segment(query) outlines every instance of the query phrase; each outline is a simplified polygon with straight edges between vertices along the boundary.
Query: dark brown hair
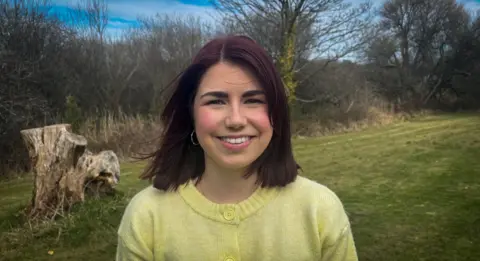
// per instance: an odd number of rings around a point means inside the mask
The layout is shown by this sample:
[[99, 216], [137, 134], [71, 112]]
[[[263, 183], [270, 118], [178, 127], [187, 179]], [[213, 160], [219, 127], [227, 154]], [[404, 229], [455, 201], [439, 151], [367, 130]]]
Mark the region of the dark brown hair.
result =
[[257, 171], [258, 175], [257, 183], [264, 187], [284, 186], [295, 180], [299, 167], [295, 161], [292, 150], [289, 109], [285, 90], [280, 76], [271, 58], [266, 51], [253, 40], [245, 36], [229, 36], [215, 38], [202, 47], [188, 68], [176, 78], [173, 93], [167, 103], [161, 116], [164, 128], [159, 149], [148, 157], [153, 159], [140, 178], [152, 180], [154, 187], [161, 190], [176, 189], [190, 179], [201, 178], [205, 167], [203, 150], [200, 146], [192, 144], [190, 135], [194, 129], [192, 105], [199, 83], [204, 73], [213, 65], [222, 61], [229, 62], [249, 69], [256, 77], [265, 91], [269, 114], [273, 128], [272, 139], [263, 154], [253, 162], [247, 171], [246, 176], [251, 175], [252, 172]]

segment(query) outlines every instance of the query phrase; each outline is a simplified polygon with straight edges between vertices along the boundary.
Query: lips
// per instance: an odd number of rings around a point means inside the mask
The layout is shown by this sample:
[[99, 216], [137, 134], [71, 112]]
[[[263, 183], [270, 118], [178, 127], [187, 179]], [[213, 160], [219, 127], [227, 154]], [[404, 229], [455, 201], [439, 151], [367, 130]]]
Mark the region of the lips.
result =
[[252, 136], [248, 136], [232, 137], [227, 137], [223, 136], [221, 137], [217, 137], [221, 140], [228, 143], [235, 145], [244, 143], [252, 139]]
[[251, 143], [253, 139], [255, 136], [242, 135], [239, 135], [235, 136], [219, 136], [217, 137], [220, 142], [223, 146], [225, 148], [230, 151], [238, 152], [242, 151], [248, 147]]

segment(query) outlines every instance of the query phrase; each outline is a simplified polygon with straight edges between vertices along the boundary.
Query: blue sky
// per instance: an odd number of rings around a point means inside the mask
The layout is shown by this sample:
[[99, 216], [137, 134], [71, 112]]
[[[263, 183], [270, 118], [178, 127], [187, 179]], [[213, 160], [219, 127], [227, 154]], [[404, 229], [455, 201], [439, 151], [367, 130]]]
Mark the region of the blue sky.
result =
[[[108, 4], [109, 14], [109, 22], [107, 28], [108, 33], [112, 35], [116, 35], [121, 32], [121, 30], [137, 24], [137, 16], [153, 16], [158, 13], [186, 15], [191, 15], [198, 16], [208, 21], [213, 21], [212, 16], [216, 14], [208, 0], [105, 0]], [[77, 0], [51, 0], [52, 6], [49, 11], [60, 16], [67, 13], [71, 7], [76, 5], [79, 1]]]
[[[107, 29], [109, 34], [116, 35], [123, 29], [136, 24], [136, 19], [138, 15], [145, 16], [152, 16], [158, 13], [175, 14], [185, 15], [183, 14], [199, 16], [208, 21], [213, 21], [212, 16], [216, 14], [208, 0], [106, 0], [109, 7], [109, 23]], [[60, 14], [65, 13], [71, 5], [76, 3], [77, 0], [51, 0], [54, 6], [50, 11]], [[458, 2], [463, 2], [468, 9], [480, 9], [480, 0], [458, 0]], [[372, 0], [375, 4], [385, 2], [382, 0]], [[362, 0], [346, 0], [352, 2], [358, 2]]]

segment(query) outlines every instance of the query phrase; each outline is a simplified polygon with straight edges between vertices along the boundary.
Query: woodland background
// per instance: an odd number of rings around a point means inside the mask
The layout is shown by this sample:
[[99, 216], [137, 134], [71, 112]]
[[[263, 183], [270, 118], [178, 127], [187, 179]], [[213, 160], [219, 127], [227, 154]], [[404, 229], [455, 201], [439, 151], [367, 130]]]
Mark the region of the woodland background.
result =
[[341, 0], [216, 0], [217, 20], [213, 23], [195, 16], [161, 15], [138, 18], [139, 24], [124, 31], [121, 36], [111, 37], [105, 32], [108, 19], [108, 4], [103, 0], [81, 0], [66, 19], [47, 11], [52, 4], [47, 1], [25, 0], [0, 0], [0, 176], [28, 171], [29, 162], [28, 155], [20, 135], [22, 129], [63, 122], [71, 123], [74, 131], [86, 137], [92, 150], [112, 149], [121, 157], [129, 157], [153, 150], [161, 127], [157, 118], [168, 95], [170, 82], [186, 67], [197, 50], [207, 41], [215, 36], [233, 33], [247, 34], [263, 45], [274, 58], [289, 92], [295, 136], [311, 136], [387, 123], [413, 116], [425, 111], [454, 112], [480, 109], [480, 19], [477, 13], [454, 0], [387, 0], [377, 8], [368, 2], [354, 5]]

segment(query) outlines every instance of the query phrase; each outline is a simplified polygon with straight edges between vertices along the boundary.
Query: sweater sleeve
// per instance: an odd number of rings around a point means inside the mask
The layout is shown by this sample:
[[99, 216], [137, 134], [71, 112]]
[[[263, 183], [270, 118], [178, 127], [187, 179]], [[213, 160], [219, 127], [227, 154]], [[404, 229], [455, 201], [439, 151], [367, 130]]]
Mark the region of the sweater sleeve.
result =
[[349, 218], [339, 197], [332, 190], [326, 190], [322, 197], [323, 207], [319, 214], [319, 232], [323, 240], [321, 261], [358, 261], [358, 258], [352, 232]]
[[149, 204], [143, 200], [141, 195], [138, 195], [132, 199], [125, 210], [118, 230], [118, 243], [116, 253], [116, 261], [154, 261], [153, 252], [153, 232], [152, 234], [153, 220]]
[[125, 242], [120, 235], [118, 238], [118, 242], [116, 256], [116, 261], [148, 261], [153, 260], [153, 256], [147, 251], [143, 250], [143, 251], [139, 249], [138, 244], [137, 245], [137, 246], [132, 245], [129, 243], [125, 243]]
[[335, 242], [331, 245], [326, 246], [323, 250], [323, 255], [321, 261], [358, 261], [358, 259], [352, 233], [350, 227], [350, 225], [346, 225], [341, 232], [339, 236]]

